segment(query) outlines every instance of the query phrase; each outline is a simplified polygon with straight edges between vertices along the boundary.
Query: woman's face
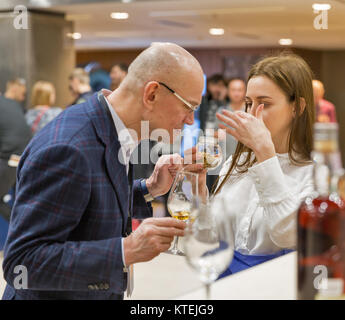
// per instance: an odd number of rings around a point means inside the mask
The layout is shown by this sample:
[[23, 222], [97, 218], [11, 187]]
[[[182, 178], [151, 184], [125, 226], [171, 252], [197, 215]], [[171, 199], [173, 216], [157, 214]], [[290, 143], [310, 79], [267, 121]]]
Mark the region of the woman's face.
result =
[[246, 100], [248, 107], [247, 111], [255, 114], [257, 108], [260, 104], [264, 104], [263, 115], [263, 120], [266, 126], [269, 130], [271, 134], [273, 142], [276, 148], [276, 152], [287, 152], [287, 143], [292, 121], [294, 116], [294, 105], [288, 101], [283, 91], [270, 79], [264, 76], [257, 76], [250, 79], [247, 85]]

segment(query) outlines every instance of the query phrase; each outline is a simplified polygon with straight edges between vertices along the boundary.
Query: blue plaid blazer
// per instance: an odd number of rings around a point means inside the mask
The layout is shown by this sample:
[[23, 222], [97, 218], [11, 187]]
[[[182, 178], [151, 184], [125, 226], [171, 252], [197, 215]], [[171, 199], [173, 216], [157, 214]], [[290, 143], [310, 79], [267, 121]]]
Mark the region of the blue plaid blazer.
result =
[[[15, 203], [12, 211], [8, 236], [4, 251], [3, 271], [7, 284], [3, 299], [121, 299], [126, 288], [126, 274], [123, 270], [121, 243], [122, 233], [127, 222], [129, 198], [127, 173], [125, 167], [118, 159], [120, 147], [113, 121], [108, 115], [95, 94], [85, 103], [68, 108], [38, 133], [32, 140], [23, 153], [17, 172], [17, 191]], [[132, 203], [134, 217], [141, 218], [152, 216], [152, 207], [145, 202], [139, 181], [134, 181]], [[28, 289], [14, 289], [17, 275], [14, 268], [19, 265], [27, 267]]]

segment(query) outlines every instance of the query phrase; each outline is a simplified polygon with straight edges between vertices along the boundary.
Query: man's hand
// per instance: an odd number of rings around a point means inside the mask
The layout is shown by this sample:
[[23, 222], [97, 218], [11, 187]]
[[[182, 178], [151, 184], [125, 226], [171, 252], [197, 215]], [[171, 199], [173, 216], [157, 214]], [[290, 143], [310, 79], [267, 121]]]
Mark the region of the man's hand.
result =
[[186, 225], [184, 222], [173, 218], [146, 218], [134, 232], [124, 239], [123, 246], [124, 244], [124, 254], [126, 267], [134, 263], [149, 261], [161, 253], [169, 249], [174, 236], [183, 236]]
[[170, 189], [177, 172], [182, 169], [183, 159], [179, 154], [175, 154], [171, 155], [164, 155], [160, 157], [155, 166], [154, 170], [152, 174], [146, 181], [146, 185], [151, 195], [155, 197], [166, 194]]
[[198, 154], [196, 148], [197, 147], [193, 147], [184, 151], [184, 171], [191, 172], [198, 174], [198, 186], [199, 196], [200, 196], [202, 200], [207, 200], [209, 193], [206, 183], [206, 179], [207, 171], [203, 164], [203, 157]]
[[112, 92], [111, 90], [105, 89], [101, 89], [101, 91], [104, 96], [105, 97], [109, 96]]

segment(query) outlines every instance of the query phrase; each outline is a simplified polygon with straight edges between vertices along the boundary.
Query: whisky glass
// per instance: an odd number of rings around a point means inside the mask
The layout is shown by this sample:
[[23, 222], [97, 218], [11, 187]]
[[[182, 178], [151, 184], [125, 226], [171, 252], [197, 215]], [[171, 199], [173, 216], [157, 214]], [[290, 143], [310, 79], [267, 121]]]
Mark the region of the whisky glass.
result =
[[[169, 195], [167, 204], [169, 213], [173, 218], [184, 221], [187, 221], [190, 217], [192, 206], [193, 199], [198, 196], [198, 174], [181, 170], [177, 174], [175, 178]], [[166, 252], [168, 253], [178, 255], [185, 255], [178, 247], [178, 239], [177, 235], [174, 239], [173, 247]]]
[[197, 154], [197, 159], [198, 163], [201, 161], [206, 169], [209, 170], [217, 168], [222, 162], [223, 156], [222, 157], [222, 152], [218, 142], [218, 139], [214, 137], [210, 136], [201, 136], [196, 146]]

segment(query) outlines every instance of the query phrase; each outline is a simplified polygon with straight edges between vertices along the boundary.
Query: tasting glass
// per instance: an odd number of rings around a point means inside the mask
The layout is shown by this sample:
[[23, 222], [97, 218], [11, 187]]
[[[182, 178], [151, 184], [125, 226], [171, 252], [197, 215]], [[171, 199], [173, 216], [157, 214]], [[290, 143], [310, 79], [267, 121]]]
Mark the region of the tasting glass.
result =
[[[198, 174], [181, 170], [177, 173], [175, 178], [169, 195], [167, 204], [170, 215], [174, 218], [180, 220], [186, 221], [189, 219], [192, 207], [193, 199], [198, 196]], [[174, 240], [173, 246], [166, 252], [176, 255], [184, 255], [182, 251], [178, 247], [178, 242], [179, 238], [176, 236]]]

